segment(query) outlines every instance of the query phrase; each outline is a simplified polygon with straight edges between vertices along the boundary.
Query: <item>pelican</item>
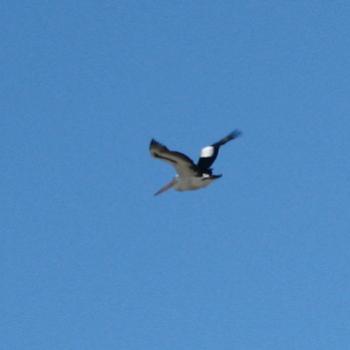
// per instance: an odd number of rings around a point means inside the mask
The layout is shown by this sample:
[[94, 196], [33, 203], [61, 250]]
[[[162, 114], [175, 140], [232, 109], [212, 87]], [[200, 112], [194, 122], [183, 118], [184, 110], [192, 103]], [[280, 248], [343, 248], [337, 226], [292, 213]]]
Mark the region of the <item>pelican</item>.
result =
[[200, 153], [200, 157], [196, 165], [193, 160], [184, 154], [176, 151], [172, 151], [162, 144], [153, 139], [151, 141], [149, 146], [151, 155], [170, 164], [175, 168], [177, 175], [173, 178], [171, 182], [167, 184], [157, 191], [154, 195], [158, 195], [172, 188], [178, 191], [185, 191], [201, 189], [208, 186], [214, 181], [223, 175], [214, 175], [211, 167], [218, 155], [220, 147], [241, 135], [240, 130], [235, 130], [219, 141], [209, 146], [202, 148]]

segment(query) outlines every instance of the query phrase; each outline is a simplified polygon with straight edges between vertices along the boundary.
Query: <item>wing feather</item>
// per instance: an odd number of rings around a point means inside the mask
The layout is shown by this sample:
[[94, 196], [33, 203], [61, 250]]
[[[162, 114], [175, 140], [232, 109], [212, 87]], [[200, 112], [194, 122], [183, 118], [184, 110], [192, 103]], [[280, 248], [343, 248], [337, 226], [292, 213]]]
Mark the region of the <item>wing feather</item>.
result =
[[178, 175], [183, 177], [198, 176], [200, 175], [200, 171], [193, 161], [193, 160], [184, 154], [179, 152], [170, 150], [165, 146], [153, 139], [152, 139], [150, 143], [150, 151], [153, 156], [158, 159], [163, 160], [172, 165], [175, 169]]

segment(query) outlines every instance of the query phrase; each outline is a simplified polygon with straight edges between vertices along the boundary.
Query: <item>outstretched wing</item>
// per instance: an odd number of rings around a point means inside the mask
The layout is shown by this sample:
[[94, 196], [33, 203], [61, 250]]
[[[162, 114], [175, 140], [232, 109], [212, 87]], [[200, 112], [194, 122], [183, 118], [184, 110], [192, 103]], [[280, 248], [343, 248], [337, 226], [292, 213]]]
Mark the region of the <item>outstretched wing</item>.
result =
[[152, 139], [150, 143], [150, 151], [152, 155], [156, 158], [163, 160], [172, 165], [175, 169], [178, 175], [182, 177], [199, 176], [200, 174], [198, 167], [194, 163], [189, 157], [182, 153], [174, 151], [171, 151], [165, 146], [153, 139]]
[[203, 172], [211, 173], [211, 169], [210, 168], [216, 159], [218, 155], [220, 147], [230, 141], [240, 136], [241, 132], [239, 130], [235, 130], [219, 141], [209, 146], [202, 148], [200, 155], [200, 157], [197, 164], [198, 168]]

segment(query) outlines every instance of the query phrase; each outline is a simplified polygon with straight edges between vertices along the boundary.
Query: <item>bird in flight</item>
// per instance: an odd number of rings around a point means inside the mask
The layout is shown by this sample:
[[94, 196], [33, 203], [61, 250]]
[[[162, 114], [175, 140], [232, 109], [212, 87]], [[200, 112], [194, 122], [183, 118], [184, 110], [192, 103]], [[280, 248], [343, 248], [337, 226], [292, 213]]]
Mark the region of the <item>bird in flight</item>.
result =
[[223, 175], [214, 175], [211, 167], [218, 155], [220, 147], [241, 135], [240, 130], [235, 130], [219, 141], [209, 146], [202, 148], [198, 162], [195, 164], [192, 159], [180, 152], [170, 150], [165, 146], [153, 139], [150, 141], [150, 152], [153, 157], [163, 160], [170, 164], [175, 168], [177, 175], [173, 178], [171, 182], [167, 184], [154, 194], [158, 195], [173, 187], [176, 191], [185, 191], [194, 190], [206, 187], [214, 181]]

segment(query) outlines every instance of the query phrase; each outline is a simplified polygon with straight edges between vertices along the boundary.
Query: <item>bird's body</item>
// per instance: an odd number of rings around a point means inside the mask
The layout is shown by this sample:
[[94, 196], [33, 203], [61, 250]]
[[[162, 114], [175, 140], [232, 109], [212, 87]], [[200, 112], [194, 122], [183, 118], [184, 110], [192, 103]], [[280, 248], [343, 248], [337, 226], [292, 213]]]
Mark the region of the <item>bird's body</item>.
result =
[[154, 157], [165, 161], [173, 166], [176, 170], [177, 174], [170, 183], [166, 185], [154, 194], [157, 195], [171, 188], [173, 188], [178, 191], [185, 191], [194, 190], [206, 187], [223, 175], [213, 175], [211, 166], [214, 162], [218, 154], [220, 147], [229, 141], [238, 137], [241, 134], [237, 129], [227, 136], [219, 141], [209, 146], [204, 147], [201, 151], [200, 157], [196, 165], [189, 157], [182, 153], [174, 151], [170, 151], [167, 147], [152, 139], [150, 145], [150, 152]]
[[207, 174], [203, 174], [200, 176], [182, 177], [178, 175], [176, 176], [175, 177], [175, 182], [173, 186], [174, 189], [178, 191], [182, 191], [195, 190], [206, 187], [212, 183], [216, 178], [219, 178], [216, 176], [214, 177]]

